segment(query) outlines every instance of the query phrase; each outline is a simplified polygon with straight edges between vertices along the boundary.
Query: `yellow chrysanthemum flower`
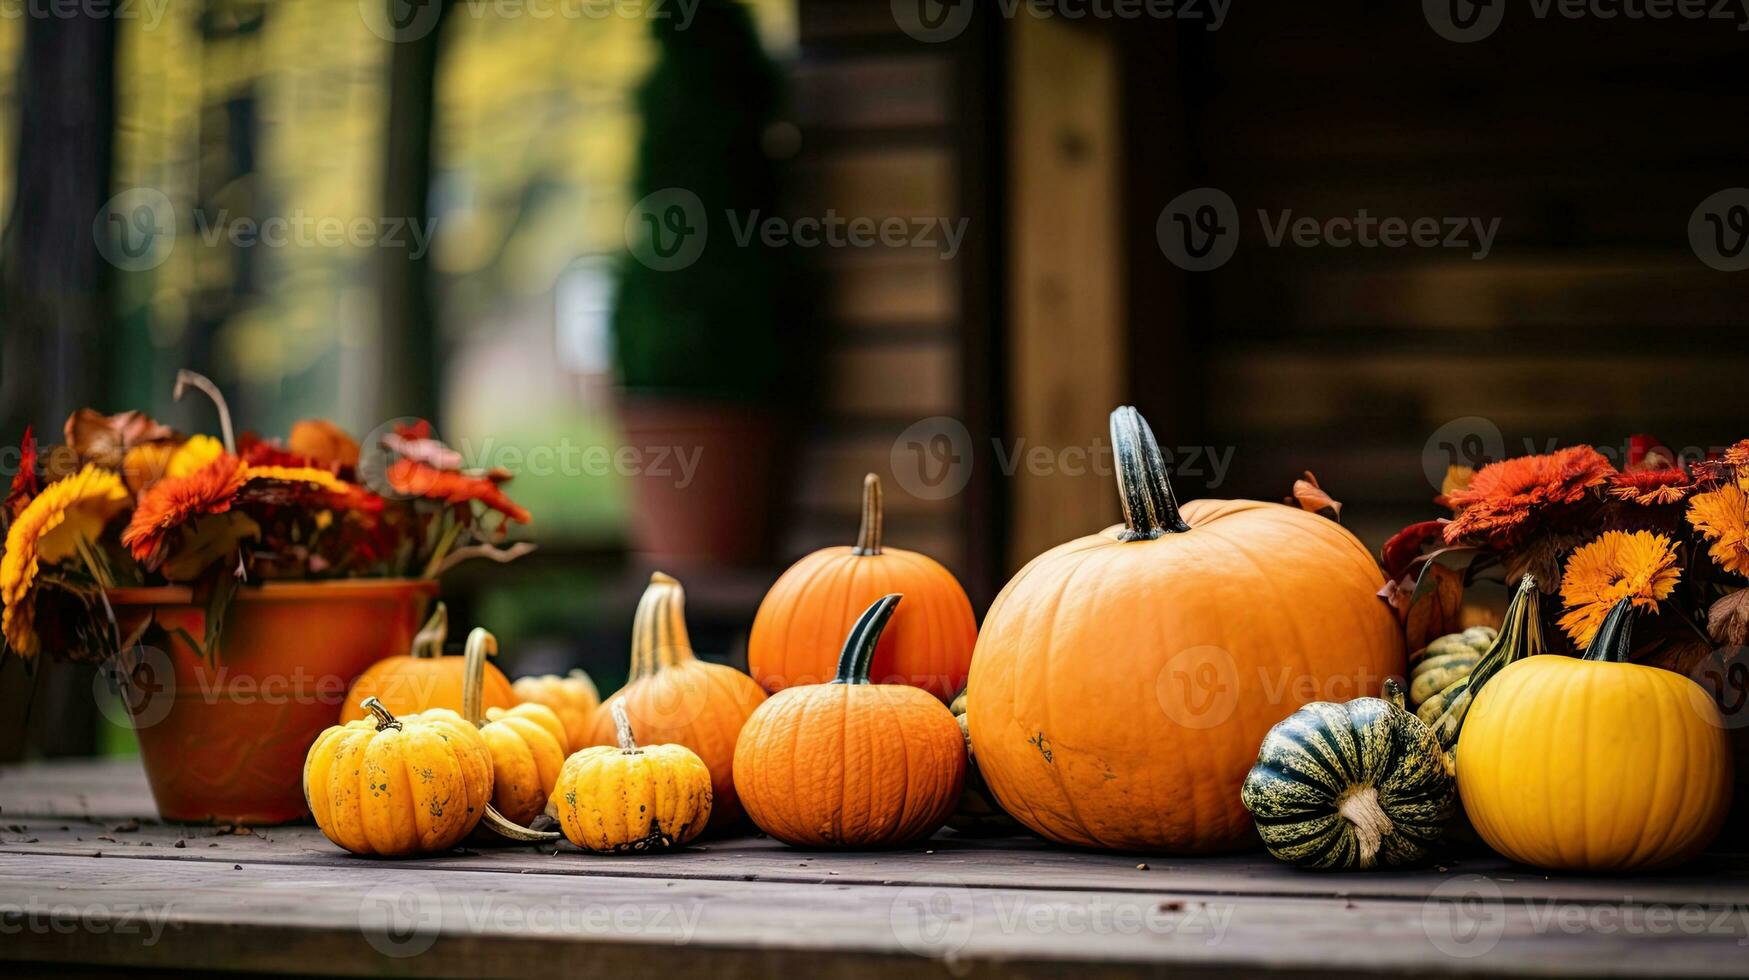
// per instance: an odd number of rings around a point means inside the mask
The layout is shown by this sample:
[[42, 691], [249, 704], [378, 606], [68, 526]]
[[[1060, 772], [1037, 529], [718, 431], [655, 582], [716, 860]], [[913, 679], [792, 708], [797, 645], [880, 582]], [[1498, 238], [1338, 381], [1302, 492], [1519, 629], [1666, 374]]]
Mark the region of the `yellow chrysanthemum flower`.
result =
[[22, 657], [31, 657], [39, 653], [39, 641], [34, 629], [33, 589], [40, 562], [56, 563], [74, 555], [80, 543], [94, 539], [112, 517], [128, 506], [132, 498], [116, 473], [89, 464], [80, 471], [48, 486], [21, 512], [8, 531], [4, 556], [0, 560], [0, 600], [5, 604], [0, 629], [13, 650]]
[[1609, 611], [1622, 599], [1631, 598], [1636, 608], [1655, 613], [1659, 602], [1670, 594], [1680, 578], [1673, 542], [1665, 536], [1649, 531], [1608, 531], [1571, 554], [1560, 588], [1567, 612], [1558, 623], [1581, 650], [1588, 648]]
[[1709, 556], [1726, 571], [1749, 575], [1749, 494], [1739, 485], [1727, 484], [1717, 490], [1697, 495], [1691, 499], [1687, 514], [1688, 522], [1710, 543]]
[[180, 445], [170, 457], [164, 474], [170, 477], [179, 478], [188, 476], [210, 463], [224, 453], [224, 445], [217, 439], [211, 436], [196, 434]]
[[167, 442], [140, 444], [129, 449], [124, 457], [122, 469], [125, 481], [130, 490], [137, 493], [154, 483], [168, 473], [170, 462], [180, 448]]

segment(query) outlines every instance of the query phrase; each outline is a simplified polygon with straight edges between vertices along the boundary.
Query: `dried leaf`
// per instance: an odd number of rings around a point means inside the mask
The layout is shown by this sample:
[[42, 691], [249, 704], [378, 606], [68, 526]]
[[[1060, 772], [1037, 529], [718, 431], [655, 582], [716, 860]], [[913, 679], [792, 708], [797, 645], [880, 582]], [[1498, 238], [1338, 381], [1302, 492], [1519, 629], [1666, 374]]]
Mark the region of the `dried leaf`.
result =
[[1408, 576], [1415, 560], [1419, 558], [1426, 543], [1431, 540], [1443, 541], [1443, 520], [1430, 520], [1408, 525], [1387, 541], [1383, 548], [1381, 562], [1389, 578], [1398, 579]]
[[1708, 613], [1707, 627], [1709, 636], [1716, 642], [1728, 646], [1749, 646], [1749, 589], [1740, 589], [1721, 598], [1712, 605]]
[[174, 439], [175, 432], [140, 411], [129, 411], [106, 417], [95, 410], [87, 408], [78, 411], [68, 418], [64, 428], [67, 444], [75, 453], [80, 464], [93, 463], [114, 470], [120, 470], [127, 451], [137, 445]]
[[1430, 561], [1417, 588], [1420, 594], [1410, 603], [1404, 622], [1406, 649], [1419, 650], [1436, 637], [1457, 631], [1461, 622], [1463, 588], [1461, 572]]
[[21, 443], [19, 468], [12, 481], [4, 502], [5, 517], [9, 521], [15, 518], [40, 491], [40, 484], [36, 473], [37, 457], [36, 442], [31, 428], [27, 426]]
[[1322, 515], [1339, 521], [1341, 503], [1333, 498], [1320, 487], [1314, 474], [1310, 471], [1305, 471], [1303, 478], [1295, 481], [1292, 488], [1292, 495], [1283, 501], [1291, 506], [1297, 506], [1309, 512]]

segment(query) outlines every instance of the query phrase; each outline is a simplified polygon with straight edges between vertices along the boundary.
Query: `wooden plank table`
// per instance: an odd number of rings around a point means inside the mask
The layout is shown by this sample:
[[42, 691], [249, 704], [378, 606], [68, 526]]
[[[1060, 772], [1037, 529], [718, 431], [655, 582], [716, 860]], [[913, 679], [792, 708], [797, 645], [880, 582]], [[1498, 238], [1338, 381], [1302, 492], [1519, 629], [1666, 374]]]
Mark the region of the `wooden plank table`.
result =
[[310, 827], [222, 828], [157, 824], [139, 765], [117, 760], [0, 769], [0, 957], [9, 976], [83, 969], [418, 976], [644, 976], [706, 971], [710, 977], [1069, 977], [1252, 975], [1724, 976], [1749, 974], [1749, 855], [1717, 853], [1681, 874], [1625, 879], [1547, 875], [1478, 855], [1415, 871], [1332, 874], [1298, 872], [1260, 854], [1194, 858], [1102, 854], [1055, 848], [1031, 839], [972, 840], [944, 832], [921, 848], [875, 853], [803, 852], [758, 837], [719, 841], [667, 856], [593, 857], [569, 847], [478, 847], [421, 859], [382, 861], [347, 856]]

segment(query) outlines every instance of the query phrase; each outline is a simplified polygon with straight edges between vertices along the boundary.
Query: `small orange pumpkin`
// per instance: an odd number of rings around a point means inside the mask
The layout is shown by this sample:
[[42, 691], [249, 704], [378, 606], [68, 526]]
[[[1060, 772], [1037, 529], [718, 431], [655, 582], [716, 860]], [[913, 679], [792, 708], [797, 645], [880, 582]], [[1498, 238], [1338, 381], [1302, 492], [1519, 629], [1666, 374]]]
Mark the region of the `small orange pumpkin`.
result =
[[871, 472], [864, 480], [861, 526], [855, 546], [826, 548], [806, 556], [783, 573], [760, 603], [750, 634], [748, 652], [749, 672], [771, 694], [792, 686], [821, 684], [833, 676], [832, 652], [871, 601], [893, 592], [906, 595], [905, 607], [898, 612], [875, 654], [870, 675], [881, 683], [904, 683], [927, 690], [946, 704], [964, 687], [978, 631], [970, 600], [953, 574], [929, 556], [882, 545], [883, 511], [880, 479]]
[[678, 744], [694, 751], [711, 771], [713, 800], [707, 834], [736, 825], [742, 815], [732, 777], [736, 741], [746, 719], [767, 697], [749, 676], [727, 665], [698, 660], [691, 646], [684, 618], [684, 592], [678, 580], [656, 571], [638, 605], [633, 626], [631, 669], [627, 684], [604, 702], [596, 714], [591, 745], [618, 745], [618, 736], [612, 712], [614, 703], [624, 704], [624, 712], [644, 744]]
[[748, 813], [763, 832], [792, 845], [816, 847], [882, 847], [906, 844], [930, 835], [944, 823], [960, 797], [966, 770], [965, 744], [957, 722], [948, 707], [915, 686], [869, 683], [869, 672], [881, 633], [901, 597], [895, 594], [876, 600], [855, 623], [843, 645], [835, 678], [830, 683], [788, 688], [773, 696], [748, 719], [735, 754], [735, 784]]
[[600, 703], [600, 697], [596, 686], [588, 674], [580, 669], [575, 669], [563, 676], [552, 674], [517, 678], [512, 684], [513, 693], [523, 702], [544, 705], [556, 713], [564, 727], [566, 752], [573, 752], [590, 745], [595, 713]]
[[1386, 678], [1404, 674], [1403, 636], [1394, 616], [1377, 594], [1384, 578], [1366, 547], [1333, 520], [1282, 504], [1237, 500], [1194, 500], [1179, 511], [1154, 434], [1133, 407], [1113, 412], [1110, 427], [1125, 523], [1053, 548], [1029, 562], [998, 595], [986, 617], [969, 677], [967, 720], [979, 770], [1004, 810], [1047, 839], [1080, 846], [1188, 853], [1228, 850], [1256, 841], [1239, 791], [1270, 728], [1311, 700], [1343, 701], [1377, 693]]
[[[430, 619], [414, 638], [409, 655], [388, 657], [372, 665], [351, 684], [339, 717], [342, 724], [366, 718], [369, 714], [361, 705], [365, 699], [374, 697], [393, 715], [413, 714], [440, 707], [463, 714], [468, 673], [465, 657], [441, 655], [448, 633], [447, 608], [439, 601]], [[494, 665], [484, 665], [482, 709], [513, 707], [518, 701], [507, 679]]]

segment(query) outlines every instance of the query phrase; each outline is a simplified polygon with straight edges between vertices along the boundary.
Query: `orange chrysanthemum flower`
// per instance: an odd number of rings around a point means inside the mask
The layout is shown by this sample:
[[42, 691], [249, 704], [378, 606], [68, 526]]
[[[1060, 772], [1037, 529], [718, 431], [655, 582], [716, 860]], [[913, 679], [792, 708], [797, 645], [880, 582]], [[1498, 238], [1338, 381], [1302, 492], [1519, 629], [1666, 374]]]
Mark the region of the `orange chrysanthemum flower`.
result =
[[498, 487], [499, 480], [440, 469], [409, 459], [399, 459], [389, 466], [386, 474], [389, 485], [397, 493], [458, 504], [477, 501], [503, 514], [507, 519], [525, 524], [530, 522], [530, 513], [509, 499]]
[[117, 474], [89, 463], [80, 472], [49, 485], [26, 506], [8, 530], [4, 556], [0, 560], [0, 598], [5, 604], [0, 626], [9, 645], [20, 657], [34, 657], [41, 646], [34, 628], [34, 586], [40, 562], [58, 562], [74, 555], [81, 544], [95, 539], [109, 520], [126, 507], [131, 497]]
[[1749, 439], [1743, 439], [1724, 450], [1722, 458], [1727, 465], [1740, 468], [1749, 467]]
[[1649, 531], [1608, 531], [1578, 549], [1569, 557], [1560, 590], [1567, 610], [1558, 623], [1580, 650], [1588, 648], [1609, 611], [1624, 598], [1631, 599], [1636, 608], [1656, 613], [1659, 601], [1670, 595], [1680, 577], [1673, 543], [1668, 537]]
[[141, 495], [130, 523], [123, 533], [122, 540], [136, 559], [154, 569], [164, 562], [168, 536], [189, 521], [199, 517], [223, 513], [230, 510], [238, 492], [246, 482], [248, 468], [240, 458], [223, 452], [185, 476], [170, 475], [158, 481]]
[[1749, 574], [1749, 494], [1736, 484], [1726, 484], [1717, 490], [1696, 495], [1691, 501], [1687, 513], [1688, 522], [1710, 543], [1709, 556], [1725, 570], [1741, 574]]
[[1675, 467], [1616, 473], [1611, 476], [1607, 493], [1614, 498], [1645, 506], [1677, 504], [1685, 499], [1696, 487], [1695, 481], [1685, 470]]
[[1496, 462], [1477, 471], [1467, 487], [1452, 490], [1445, 498], [1458, 513], [1444, 531], [1448, 544], [1474, 534], [1486, 535], [1495, 546], [1511, 545], [1534, 512], [1552, 505], [1573, 504], [1582, 501], [1591, 489], [1606, 483], [1616, 471], [1606, 458], [1589, 446], [1575, 446], [1549, 454], [1520, 457]]

